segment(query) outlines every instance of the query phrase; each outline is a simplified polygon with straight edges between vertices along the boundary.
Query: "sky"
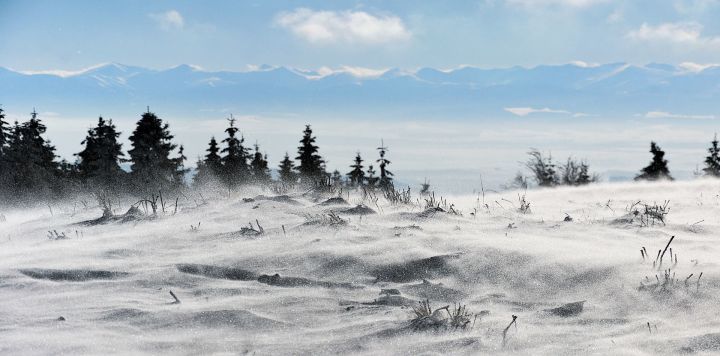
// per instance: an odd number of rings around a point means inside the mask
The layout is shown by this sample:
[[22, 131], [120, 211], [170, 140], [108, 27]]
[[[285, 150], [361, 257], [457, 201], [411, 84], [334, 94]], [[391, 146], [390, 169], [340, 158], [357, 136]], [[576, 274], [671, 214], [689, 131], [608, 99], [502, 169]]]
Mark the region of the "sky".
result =
[[702, 63], [720, 63], [720, 0], [533, 0], [373, 1], [168, 1], [164, 0], [90, 1], [0, 0], [0, 66], [21, 70], [78, 70], [101, 63], [112, 62], [162, 69], [181, 64], [194, 64], [209, 70], [244, 70], [254, 65], [265, 64], [310, 68], [353, 66], [372, 68], [409, 68], [426, 67], [449, 68], [465, 65], [485, 67], [531, 66], [579, 61], [590, 63], [628, 62], [641, 64], [655, 62], [675, 64], [685, 62]]
[[[105, 1], [0, 0], [0, 66], [27, 73], [38, 72], [68, 73], [110, 62], [162, 70], [182, 64], [195, 65], [209, 71], [244, 71], [264, 64], [310, 69], [334, 68], [373, 69], [432, 67], [446, 69], [467, 65], [488, 68], [574, 63], [579, 65], [624, 62], [635, 64], [666, 63], [700, 68], [720, 61], [720, 0], [462, 0], [268, 1], [189, 1], [145, 0]], [[619, 133], [616, 127], [600, 126], [598, 118], [570, 125], [545, 126], [509, 125], [498, 121], [496, 126], [449, 125], [443, 122], [425, 122], [409, 129], [408, 123], [362, 121], [348, 133], [348, 120], [341, 119], [312, 122], [333, 169], [344, 169], [358, 149], [371, 158], [378, 140], [378, 127], [383, 127], [383, 138], [390, 142], [396, 174], [405, 181], [422, 182], [426, 177], [436, 183], [450, 178], [428, 175], [427, 167], [448, 171], [455, 166], [469, 169], [464, 173], [452, 170], [453, 179], [467, 179], [467, 186], [479, 187], [481, 172], [487, 188], [488, 180], [495, 179], [494, 187], [512, 178], [531, 144], [562, 158], [572, 155], [588, 160], [603, 173], [613, 169], [632, 173], [647, 162], [647, 141], [660, 140], [668, 149], [668, 156], [687, 176], [704, 155], [708, 133], [716, 129], [710, 119], [703, 126], [630, 124]], [[279, 160], [285, 151], [292, 150], [306, 120], [284, 122], [282, 118], [262, 117], [242, 122], [244, 132], [255, 141], [261, 142], [273, 160]], [[84, 130], [94, 123], [94, 119], [47, 113], [55, 108], [41, 108], [59, 155], [71, 160], [80, 147]], [[170, 120], [177, 139], [185, 144], [190, 158], [202, 154], [208, 136], [222, 134], [225, 116], [195, 118], [203, 121], [202, 131], [184, 121]], [[137, 117], [112, 116], [127, 137]], [[26, 116], [29, 109], [12, 113], [11, 103], [7, 103], [12, 120]], [[528, 108], [513, 114], [526, 116]], [[252, 117], [252, 113], [234, 112], [238, 115]]]

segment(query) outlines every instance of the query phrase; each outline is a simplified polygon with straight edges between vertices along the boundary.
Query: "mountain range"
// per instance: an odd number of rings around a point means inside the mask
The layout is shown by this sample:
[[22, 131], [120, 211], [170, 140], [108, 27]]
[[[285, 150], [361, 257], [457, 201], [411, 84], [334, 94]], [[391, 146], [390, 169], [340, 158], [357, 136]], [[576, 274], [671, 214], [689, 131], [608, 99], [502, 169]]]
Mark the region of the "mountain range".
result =
[[570, 118], [600, 116], [610, 119], [632, 117], [705, 119], [714, 117], [720, 97], [720, 66], [615, 63], [598, 65], [581, 63], [488, 69], [467, 66], [449, 70], [429, 68], [373, 70], [345, 67], [338, 69], [305, 70], [287, 67], [261, 66], [245, 71], [206, 71], [196, 66], [186, 65], [160, 70], [110, 63], [75, 72], [23, 72], [0, 67], [0, 104], [23, 112], [31, 107], [66, 114], [136, 114], [149, 104], [163, 113], [184, 114], [188, 117], [208, 115], [215, 111], [230, 111], [247, 114], [294, 114], [357, 117], [373, 116], [405, 118], [479, 119], [518, 116], [554, 116]]

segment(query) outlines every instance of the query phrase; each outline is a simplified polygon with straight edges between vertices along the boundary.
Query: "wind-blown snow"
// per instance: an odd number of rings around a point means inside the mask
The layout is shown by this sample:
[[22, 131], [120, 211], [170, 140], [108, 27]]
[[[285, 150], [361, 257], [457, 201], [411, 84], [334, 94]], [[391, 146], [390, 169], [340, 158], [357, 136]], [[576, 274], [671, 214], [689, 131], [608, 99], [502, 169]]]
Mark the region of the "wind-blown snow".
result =
[[[100, 217], [99, 208], [82, 209], [79, 200], [37, 209], [1, 211], [7, 219], [0, 226], [0, 354], [205, 354], [209, 353], [256, 354], [467, 354], [490, 353], [533, 354], [673, 354], [692, 351], [713, 353], [720, 351], [718, 242], [716, 236], [720, 229], [720, 181], [702, 180], [689, 182], [597, 185], [586, 187], [527, 191], [531, 214], [517, 212], [519, 191], [447, 198], [463, 215], [421, 213], [424, 207], [365, 202], [377, 214], [357, 215], [358, 209], [342, 212], [362, 202], [361, 195], [341, 195], [350, 204], [321, 203], [330, 197], [294, 194], [289, 197], [242, 200], [260, 194], [259, 190], [209, 198], [204, 206], [197, 195], [181, 197], [177, 214], [172, 214], [174, 202], [157, 219], [91, 225], [79, 223]], [[461, 301], [473, 313], [487, 312], [469, 330], [408, 331], [411, 310], [404, 304], [426, 299], [436, 308]], [[636, 223], [619, 222], [633, 202], [659, 203], [670, 200], [666, 225], [643, 227]], [[677, 265], [666, 261], [662, 269], [642, 260], [640, 249], [645, 246], [652, 260], [671, 238]], [[563, 317], [546, 310], [585, 300], [582, 313]], [[677, 280], [668, 285], [651, 287], [668, 267]], [[256, 219], [265, 231], [257, 237], [238, 233], [250, 223], [257, 229]], [[399, 289], [402, 298], [380, 298], [381, 289]], [[332, 218], [318, 216], [332, 210], [348, 224], [331, 225]], [[517, 314], [517, 327], [510, 327], [504, 349], [501, 332]], [[48, 230], [65, 233], [68, 239], [48, 240]], [[126, 200], [115, 211], [122, 214], [132, 201]], [[170, 289], [182, 302], [173, 304]]]

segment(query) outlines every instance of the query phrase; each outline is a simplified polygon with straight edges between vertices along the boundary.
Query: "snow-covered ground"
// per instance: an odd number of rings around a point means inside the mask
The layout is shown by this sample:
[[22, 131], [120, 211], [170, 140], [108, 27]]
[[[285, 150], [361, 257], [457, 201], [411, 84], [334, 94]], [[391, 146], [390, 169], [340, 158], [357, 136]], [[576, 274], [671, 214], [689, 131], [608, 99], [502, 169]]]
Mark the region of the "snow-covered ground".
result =
[[[7, 221], [0, 223], [0, 354], [370, 354], [675, 354], [685, 352], [720, 353], [720, 269], [717, 262], [720, 255], [720, 181], [700, 180], [689, 182], [637, 184], [604, 184], [585, 187], [527, 191], [530, 212], [518, 212], [520, 191], [447, 198], [463, 215], [423, 212], [425, 204], [393, 205], [380, 197], [376, 203], [355, 193], [341, 195], [350, 205], [322, 204], [329, 196], [295, 193], [288, 198], [242, 200], [269, 192], [251, 191], [200, 199], [197, 195], [181, 198], [176, 215], [173, 202], [157, 218], [89, 224], [81, 223], [101, 216], [101, 209], [72, 201], [33, 210], [3, 211]], [[460, 302], [477, 316], [467, 329], [414, 330], [409, 327], [417, 301], [428, 299], [434, 309]], [[645, 208], [636, 202], [663, 204], [669, 200], [666, 223], [644, 224], [628, 211]], [[362, 215], [349, 209], [364, 203], [378, 214]], [[256, 230], [265, 230], [257, 237], [239, 232], [251, 222]], [[652, 264], [660, 250], [664, 250], [671, 236], [675, 236], [661, 263]], [[585, 300], [583, 310], [551, 309]], [[382, 296], [380, 289], [397, 289], [401, 295]], [[68, 238], [55, 240], [47, 237], [50, 229]], [[133, 201], [126, 200], [114, 212], [122, 214]], [[515, 314], [517, 324], [502, 335]], [[341, 224], [328, 215], [331, 211], [347, 223]], [[640, 250], [645, 247], [649, 256], [643, 261]], [[181, 302], [174, 304], [171, 290]]]

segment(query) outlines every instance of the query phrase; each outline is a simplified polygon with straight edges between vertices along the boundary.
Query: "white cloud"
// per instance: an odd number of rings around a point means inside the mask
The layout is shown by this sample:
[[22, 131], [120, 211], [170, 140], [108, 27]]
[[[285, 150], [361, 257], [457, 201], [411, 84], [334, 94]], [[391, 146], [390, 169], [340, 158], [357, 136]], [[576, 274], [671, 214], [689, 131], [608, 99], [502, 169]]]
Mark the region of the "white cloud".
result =
[[697, 115], [677, 114], [661, 111], [652, 111], [645, 114], [645, 118], [656, 119], [692, 119], [709, 120], [717, 118], [715, 115]]
[[577, 60], [576, 61], [572, 61], [569, 63], [578, 67], [585, 68], [595, 68], [600, 66], [600, 64], [598, 63], [594, 63]]
[[508, 108], [504, 108], [504, 110], [518, 116], [527, 116], [531, 114], [540, 113], [545, 113], [566, 114], [572, 114], [571, 112], [564, 110], [551, 109], [547, 107], [543, 108], [521, 107], [510, 107]]
[[80, 75], [96, 69], [98, 69], [110, 65], [114, 65], [111, 63], [102, 63], [96, 65], [90, 66], [83, 69], [73, 71], [71, 70], [20, 70], [16, 71], [16, 72], [28, 75], [52, 75], [65, 78]]
[[376, 69], [360, 67], [348, 66], [342, 66], [338, 69], [334, 69], [329, 67], [322, 67], [317, 70], [318, 76], [310, 78], [313, 79], [317, 79], [325, 77], [329, 75], [337, 74], [342, 73], [346, 73], [351, 75], [359, 79], [370, 79], [379, 77], [386, 73], [388, 69]]
[[175, 10], [170, 10], [164, 13], [154, 14], [149, 14], [150, 18], [154, 20], [163, 31], [179, 30], [183, 28], [185, 24], [183, 16], [179, 12]]
[[578, 8], [587, 7], [603, 3], [607, 3], [613, 0], [506, 0], [506, 2], [512, 5], [518, 5], [526, 7], [551, 6], [560, 6]]
[[701, 13], [707, 10], [711, 7], [720, 4], [720, 0], [675, 0], [673, 4], [677, 12], [685, 14], [690, 13]]
[[684, 62], [677, 65], [686, 72], [697, 73], [699, 73], [709, 68], [716, 67], [720, 66], [720, 64], [713, 64], [715, 63], [707, 64], [703, 64], [691, 62]]
[[405, 41], [411, 39], [411, 33], [400, 18], [392, 15], [380, 15], [376, 16], [363, 11], [316, 11], [304, 8], [300, 8], [293, 11], [280, 13], [275, 20], [276, 24], [291, 31], [296, 36], [308, 42], [315, 44], [349, 43], [376, 44]]
[[720, 44], [720, 38], [716, 37], [710, 37], [702, 36], [703, 26], [696, 22], [678, 22], [674, 23], [663, 23], [656, 26], [652, 26], [644, 22], [639, 29], [628, 32], [627, 37], [634, 40], [652, 42], [668, 42], [677, 44], [694, 45], [716, 45]]
[[607, 24], [608, 23], [616, 23], [621, 22], [624, 18], [624, 14], [622, 10], [621, 9], [617, 9], [610, 13], [606, 19]]

